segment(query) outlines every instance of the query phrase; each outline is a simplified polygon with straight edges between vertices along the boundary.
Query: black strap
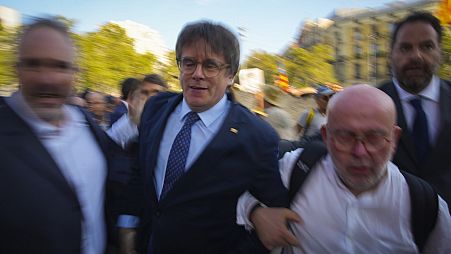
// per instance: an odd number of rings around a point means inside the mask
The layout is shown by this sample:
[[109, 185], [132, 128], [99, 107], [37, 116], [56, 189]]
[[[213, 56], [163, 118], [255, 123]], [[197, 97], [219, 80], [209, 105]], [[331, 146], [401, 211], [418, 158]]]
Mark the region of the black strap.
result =
[[429, 235], [434, 228], [436, 223], [438, 211], [438, 197], [437, 193], [432, 186], [420, 178], [401, 170], [400, 171], [406, 180], [409, 187], [409, 190], [411, 202], [411, 224], [414, 240], [420, 252], [422, 252], [429, 236]]
[[314, 166], [321, 158], [327, 154], [327, 149], [323, 142], [319, 141], [315, 141], [308, 144], [301, 153], [298, 158], [293, 168], [290, 178], [289, 188], [288, 190], [289, 200], [291, 204], [291, 202], [298, 191], [307, 177], [311, 170]]

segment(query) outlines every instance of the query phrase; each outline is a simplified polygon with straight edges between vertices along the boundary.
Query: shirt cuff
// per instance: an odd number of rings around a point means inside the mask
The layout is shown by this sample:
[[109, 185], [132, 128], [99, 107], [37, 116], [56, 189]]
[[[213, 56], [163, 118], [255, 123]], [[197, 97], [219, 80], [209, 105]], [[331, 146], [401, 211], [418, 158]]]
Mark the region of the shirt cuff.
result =
[[139, 217], [130, 215], [120, 215], [118, 218], [117, 225], [115, 226], [122, 228], [137, 228], [139, 224]]
[[263, 207], [267, 207], [265, 205], [260, 202], [253, 196], [248, 192], [245, 192], [245, 193], [241, 195], [238, 201], [237, 206], [237, 214], [236, 223], [245, 227], [245, 229], [249, 231], [254, 229], [254, 226], [250, 220], [250, 215], [253, 210], [254, 210], [255, 206], [259, 205]]
[[133, 123], [133, 121], [129, 118], [128, 114], [124, 114], [121, 118], [116, 121], [107, 132], [108, 136], [112, 139], [119, 145], [123, 148], [125, 148], [126, 144], [127, 144], [138, 136], [138, 130], [137, 125]]

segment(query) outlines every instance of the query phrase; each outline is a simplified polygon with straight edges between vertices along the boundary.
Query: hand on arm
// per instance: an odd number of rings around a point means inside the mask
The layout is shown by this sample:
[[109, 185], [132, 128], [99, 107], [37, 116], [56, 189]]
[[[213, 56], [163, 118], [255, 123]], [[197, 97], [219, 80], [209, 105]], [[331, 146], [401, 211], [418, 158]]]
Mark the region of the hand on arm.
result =
[[140, 89], [137, 89], [136, 91], [132, 93], [131, 98], [129, 105], [129, 114], [130, 120], [131, 120], [137, 125], [139, 125], [140, 120], [143, 109], [147, 99], [147, 97], [140, 94]]
[[264, 245], [267, 249], [271, 250], [276, 247], [281, 246], [299, 245], [299, 241], [289, 229], [288, 226], [288, 222], [291, 221], [300, 223], [302, 221], [298, 214], [286, 208], [272, 208], [256, 207], [250, 215], [250, 219], [253, 224], [259, 238]]

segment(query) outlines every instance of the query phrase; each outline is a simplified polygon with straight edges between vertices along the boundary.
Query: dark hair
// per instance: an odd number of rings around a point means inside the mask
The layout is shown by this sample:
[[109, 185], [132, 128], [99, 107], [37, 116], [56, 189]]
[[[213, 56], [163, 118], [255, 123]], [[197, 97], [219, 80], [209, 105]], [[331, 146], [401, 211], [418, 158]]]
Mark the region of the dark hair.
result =
[[221, 54], [224, 56], [226, 63], [230, 65], [231, 74], [235, 75], [238, 70], [240, 57], [240, 51], [239, 42], [236, 36], [229, 30], [222, 25], [206, 21], [200, 21], [196, 22], [190, 23], [184, 27], [178, 36], [176, 44], [176, 57], [177, 61], [180, 61], [182, 50], [182, 48], [200, 40], [204, 40], [214, 53]]
[[23, 28], [18, 38], [19, 43], [18, 43], [21, 48], [21, 44], [24, 37], [30, 32], [36, 29], [43, 27], [52, 29], [60, 33], [65, 37], [73, 44], [72, 39], [71, 39], [68, 27], [65, 24], [58, 20], [54, 18], [35, 18], [31, 23], [23, 27]]
[[410, 23], [418, 22], [422, 22], [431, 25], [436, 32], [438, 37], [438, 42], [441, 43], [442, 39], [442, 27], [441, 27], [439, 19], [438, 19], [429, 12], [414, 12], [400, 21], [396, 23], [394, 29], [392, 33], [391, 42], [391, 49], [393, 49], [393, 47], [396, 41], [396, 37], [399, 31], [403, 25]]
[[149, 74], [144, 77], [143, 82], [146, 82], [156, 84], [166, 88], [168, 88], [168, 86], [165, 81], [160, 75], [156, 74]]
[[135, 91], [137, 89], [140, 82], [138, 79], [134, 78], [127, 78], [121, 82], [121, 99], [123, 100], [127, 100], [129, 95]]

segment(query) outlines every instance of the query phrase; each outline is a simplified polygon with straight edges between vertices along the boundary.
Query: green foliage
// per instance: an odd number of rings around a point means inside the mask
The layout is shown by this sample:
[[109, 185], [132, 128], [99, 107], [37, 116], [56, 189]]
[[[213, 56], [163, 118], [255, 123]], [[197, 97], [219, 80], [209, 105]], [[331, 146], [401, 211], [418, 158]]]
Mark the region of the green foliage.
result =
[[140, 54], [135, 52], [132, 39], [127, 36], [124, 29], [115, 24], [110, 23], [103, 26], [96, 32], [89, 33], [80, 37], [79, 46], [80, 44], [80, 68], [81, 66], [80, 81], [87, 87], [97, 89], [98, 85], [109, 92], [117, 90], [119, 84], [124, 78], [131, 77], [135, 77], [148, 73], [153, 72], [153, 66], [156, 61], [156, 57], [152, 53]]
[[290, 82], [290, 85], [296, 87], [302, 87], [320, 83], [329, 82], [337, 83], [334, 73], [333, 66], [331, 63], [334, 59], [332, 55], [332, 47], [324, 44], [318, 44], [309, 49], [300, 48], [295, 46], [291, 47], [286, 53], [284, 57], [287, 74]]
[[167, 82], [170, 87], [171, 90], [180, 91], [181, 89], [178, 77], [179, 77], [179, 70], [176, 61], [175, 51], [170, 51], [167, 55], [167, 62], [164, 64], [162, 64], [163, 68], [162, 69], [162, 75], [163, 77]]
[[443, 54], [443, 62], [439, 72], [440, 77], [444, 79], [451, 80], [451, 27], [448, 26], [447, 28], [443, 30], [442, 46]]
[[262, 51], [253, 51], [251, 55], [244, 64], [245, 68], [258, 68], [264, 71], [265, 83], [268, 84], [274, 84], [275, 79], [277, 79], [278, 69], [278, 62], [282, 61], [281, 60], [277, 55], [275, 55]]
[[15, 73], [14, 66], [16, 59], [16, 46], [17, 31], [14, 29], [9, 29], [1, 27], [0, 30], [0, 86], [5, 85], [9, 85], [18, 82]]

